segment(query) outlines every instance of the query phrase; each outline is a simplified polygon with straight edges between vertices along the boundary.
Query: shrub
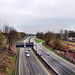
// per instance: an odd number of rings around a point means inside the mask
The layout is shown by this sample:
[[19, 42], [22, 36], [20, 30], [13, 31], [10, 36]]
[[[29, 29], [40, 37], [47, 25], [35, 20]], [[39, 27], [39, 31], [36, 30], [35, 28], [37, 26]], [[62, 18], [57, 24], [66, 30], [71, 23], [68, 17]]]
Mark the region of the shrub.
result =
[[1, 32], [0, 34], [0, 52], [5, 48], [6, 44], [6, 38]]
[[62, 44], [60, 39], [56, 38], [54, 40], [53, 38], [50, 42], [49, 40], [49, 46], [53, 48], [52, 49], [62, 50], [66, 49], [65, 48]]

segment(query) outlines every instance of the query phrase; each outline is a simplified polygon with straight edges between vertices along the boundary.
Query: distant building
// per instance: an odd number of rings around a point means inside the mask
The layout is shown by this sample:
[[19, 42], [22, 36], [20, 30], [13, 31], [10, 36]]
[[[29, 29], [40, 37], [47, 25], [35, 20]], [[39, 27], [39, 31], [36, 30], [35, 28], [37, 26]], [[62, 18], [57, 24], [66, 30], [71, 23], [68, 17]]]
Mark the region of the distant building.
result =
[[68, 41], [69, 39], [70, 41], [73, 40], [73, 37], [68, 37]]

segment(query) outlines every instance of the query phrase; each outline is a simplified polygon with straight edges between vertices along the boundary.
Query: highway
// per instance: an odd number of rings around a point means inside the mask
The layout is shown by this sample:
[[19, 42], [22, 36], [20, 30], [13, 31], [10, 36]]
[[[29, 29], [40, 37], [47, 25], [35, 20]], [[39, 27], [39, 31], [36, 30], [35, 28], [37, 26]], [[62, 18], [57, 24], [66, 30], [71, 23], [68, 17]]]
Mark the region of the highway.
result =
[[[47, 72], [40, 63], [32, 51], [33, 50], [29, 51], [30, 57], [29, 58], [25, 56], [25, 51], [29, 50], [28, 49], [28, 48], [20, 48], [20, 75], [49, 75]], [[28, 42], [28, 39], [27, 39], [23, 42]], [[29, 48], [29, 49], [30, 49], [31, 48]]]
[[[49, 51], [48, 49], [46, 49], [44, 46], [42, 46], [42, 43], [35, 43], [34, 39], [32, 37], [31, 42], [34, 42], [35, 44], [37, 44], [37, 52], [38, 52], [38, 54], [42, 54], [42, 56], [41, 56], [48, 63], [48, 65], [50, 65], [59, 75], [75, 75], [75, 65], [69, 64], [68, 62], [60, 57], [58, 57], [57, 55]], [[46, 55], [47, 52], [51, 54], [49, 56]], [[68, 66], [65, 63], [67, 62]], [[34, 47], [36, 49], [36, 47]], [[60, 59], [62, 59], [62, 61]], [[64, 61], [64, 63], [62, 61]], [[66, 62], [65, 61], [66, 61]]]

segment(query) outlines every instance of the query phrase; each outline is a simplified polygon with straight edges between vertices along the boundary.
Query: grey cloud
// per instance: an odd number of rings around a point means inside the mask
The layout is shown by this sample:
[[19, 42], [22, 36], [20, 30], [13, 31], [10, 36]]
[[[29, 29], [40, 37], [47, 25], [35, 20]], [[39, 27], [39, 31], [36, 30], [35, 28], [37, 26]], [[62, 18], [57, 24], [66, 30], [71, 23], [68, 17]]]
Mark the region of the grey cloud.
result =
[[[75, 0], [0, 0], [0, 24], [2, 23], [6, 23], [12, 25], [14, 25], [18, 30], [25, 31], [26, 29], [26, 32], [37, 32], [38, 30], [40, 31], [44, 31], [44, 32], [48, 30], [54, 31], [58, 32], [61, 28], [66, 29], [73, 29], [75, 24]], [[64, 25], [67, 25], [67, 28], [65, 28], [66, 26]], [[35, 27], [34, 31], [33, 28], [33, 27]], [[59, 28], [56, 27], [60, 26], [59, 27]], [[52, 25], [52, 29], [51, 27]]]

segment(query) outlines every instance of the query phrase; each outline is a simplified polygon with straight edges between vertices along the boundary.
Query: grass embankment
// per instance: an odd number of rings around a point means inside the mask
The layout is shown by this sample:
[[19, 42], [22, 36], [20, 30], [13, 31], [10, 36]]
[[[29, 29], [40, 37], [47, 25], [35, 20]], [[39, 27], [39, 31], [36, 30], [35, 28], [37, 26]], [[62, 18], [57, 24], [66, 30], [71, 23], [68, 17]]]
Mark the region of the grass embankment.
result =
[[44, 40], [38, 39], [34, 39], [36, 43], [44, 42]]
[[[16, 52], [11, 51], [7, 49], [8, 50], [2, 50], [4, 51], [0, 52], [0, 75], [15, 75], [16, 63], [16, 58], [18, 51], [20, 48], [16, 48]], [[20, 42], [24, 41], [22, 40], [20, 41], [18, 42]]]
[[10, 53], [6, 50], [0, 54], [0, 75], [15, 75], [15, 71], [16, 59], [16, 54], [14, 55], [10, 55]]
[[[44, 43], [41, 44], [49, 50], [61, 57], [73, 64], [75, 65], [75, 62], [73, 62], [67, 59], [63, 56], [58, 53], [50, 47]], [[40, 42], [43, 42], [45, 40], [35, 39], [35, 42], [39, 43]], [[37, 42], [37, 41], [38, 41], [38, 42]]]

